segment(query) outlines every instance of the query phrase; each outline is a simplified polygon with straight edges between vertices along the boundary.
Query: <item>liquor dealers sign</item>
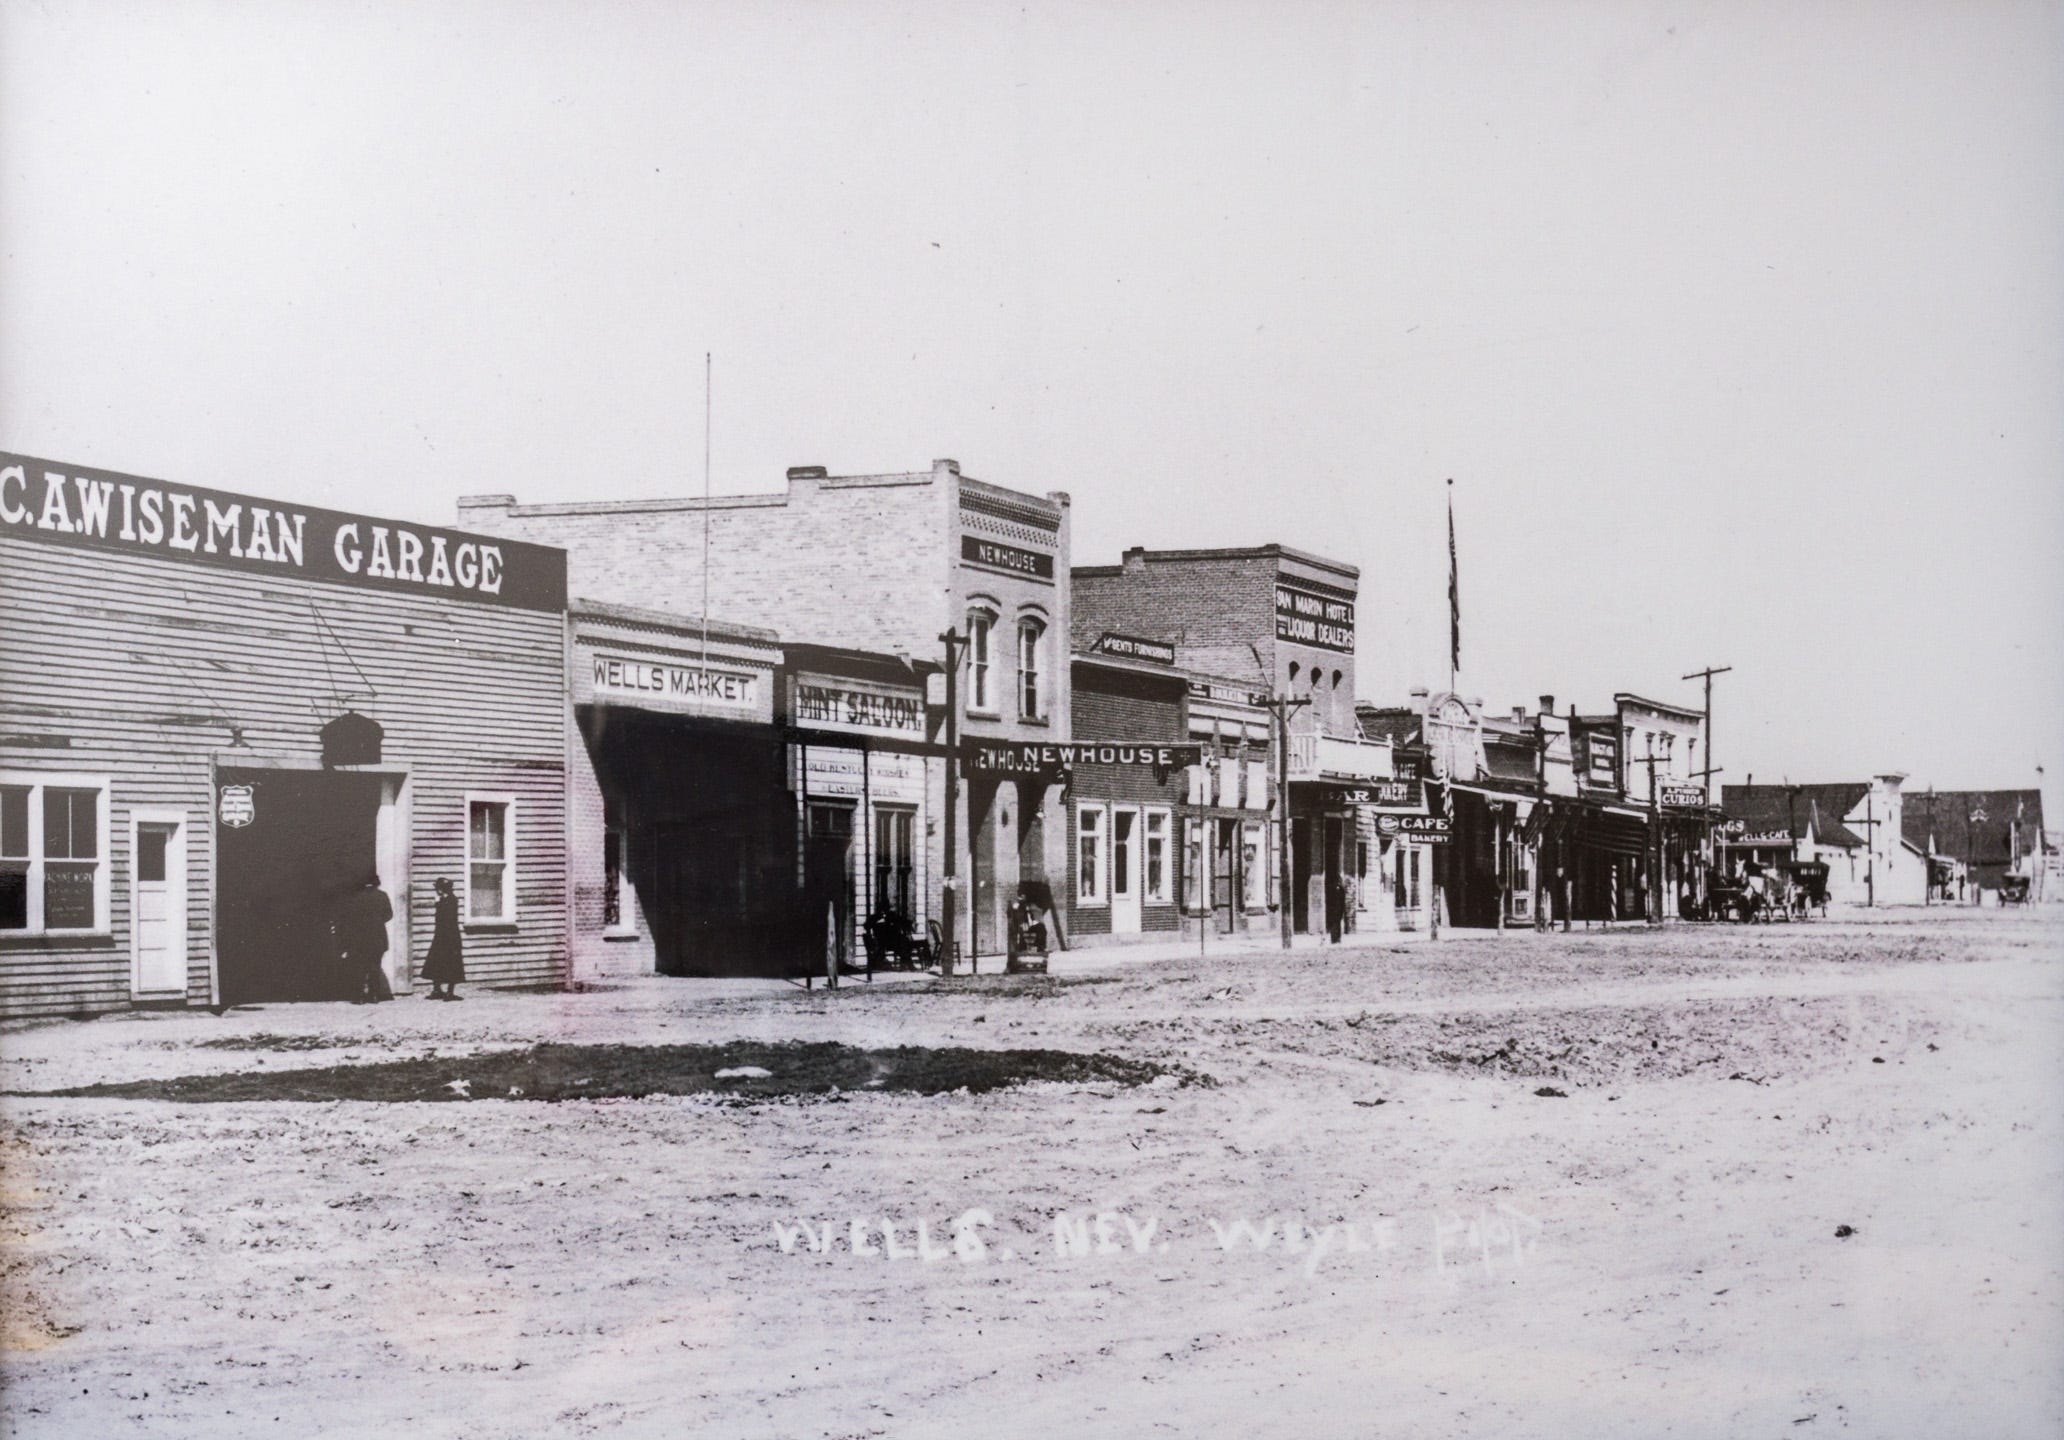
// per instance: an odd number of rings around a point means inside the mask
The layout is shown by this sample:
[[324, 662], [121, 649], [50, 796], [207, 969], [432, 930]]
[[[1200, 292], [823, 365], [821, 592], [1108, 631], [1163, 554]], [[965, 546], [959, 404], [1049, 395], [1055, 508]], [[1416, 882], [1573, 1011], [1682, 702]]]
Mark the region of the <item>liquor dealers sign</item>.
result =
[[1352, 653], [1355, 647], [1354, 606], [1352, 601], [1323, 595], [1279, 580], [1275, 586], [1276, 634], [1278, 639], [1344, 653]]
[[1422, 782], [1416, 778], [1374, 780], [1354, 785], [1335, 785], [1327, 787], [1329, 804], [1340, 806], [1354, 805], [1371, 807], [1376, 813], [1421, 814], [1426, 810]]
[[566, 554], [553, 548], [383, 520], [105, 472], [83, 473], [46, 461], [0, 452], [0, 534], [80, 548], [136, 554], [205, 566], [533, 610], [564, 610], [566, 598]]
[[1066, 743], [974, 741], [964, 746], [972, 769], [977, 773], [1050, 774], [1066, 771], [1078, 764], [1146, 768], [1166, 770], [1201, 764], [1201, 745], [1117, 742], [1086, 742]]

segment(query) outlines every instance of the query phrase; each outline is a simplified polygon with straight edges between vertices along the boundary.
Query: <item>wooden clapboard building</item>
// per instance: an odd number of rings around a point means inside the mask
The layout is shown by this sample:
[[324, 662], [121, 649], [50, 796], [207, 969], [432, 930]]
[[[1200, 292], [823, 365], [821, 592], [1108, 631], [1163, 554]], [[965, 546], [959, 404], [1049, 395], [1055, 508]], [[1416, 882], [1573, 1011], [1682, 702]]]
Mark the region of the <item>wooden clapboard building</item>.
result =
[[461, 906], [468, 977], [473, 983], [523, 985], [561, 981], [567, 970], [565, 566], [558, 550], [0, 454], [0, 1015], [87, 1013], [144, 1004], [216, 1006], [352, 997], [362, 987], [338, 953], [337, 922], [370, 883], [388, 897], [386, 972], [396, 991], [409, 987], [430, 941], [437, 879], [452, 880]]

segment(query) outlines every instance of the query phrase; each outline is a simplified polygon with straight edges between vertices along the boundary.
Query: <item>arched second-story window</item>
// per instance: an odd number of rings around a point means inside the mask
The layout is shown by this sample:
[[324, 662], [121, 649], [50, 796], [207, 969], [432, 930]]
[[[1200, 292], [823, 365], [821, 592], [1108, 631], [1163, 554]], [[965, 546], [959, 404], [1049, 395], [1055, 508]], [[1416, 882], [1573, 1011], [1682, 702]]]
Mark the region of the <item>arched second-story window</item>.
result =
[[1042, 621], [1032, 617], [1024, 617], [1018, 623], [1017, 631], [1018, 715], [1024, 719], [1044, 718], [1045, 708], [1043, 704], [1045, 627]]
[[997, 707], [994, 689], [994, 615], [984, 610], [971, 610], [967, 617], [967, 641], [966, 650], [968, 673], [967, 707], [970, 711], [993, 713]]

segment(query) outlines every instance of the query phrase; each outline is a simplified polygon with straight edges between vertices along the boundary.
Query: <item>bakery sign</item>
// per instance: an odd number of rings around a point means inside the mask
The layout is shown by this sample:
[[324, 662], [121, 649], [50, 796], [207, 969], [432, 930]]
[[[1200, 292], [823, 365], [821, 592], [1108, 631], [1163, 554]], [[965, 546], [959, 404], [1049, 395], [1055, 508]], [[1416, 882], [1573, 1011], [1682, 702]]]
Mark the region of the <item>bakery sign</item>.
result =
[[117, 552], [269, 576], [292, 576], [343, 585], [535, 610], [563, 611], [566, 600], [566, 555], [555, 548], [325, 510], [107, 472], [85, 472], [54, 462], [0, 453], [0, 534], [104, 552]]
[[1344, 653], [1352, 653], [1355, 647], [1354, 606], [1353, 601], [1334, 598], [1279, 581], [1275, 586], [1276, 632], [1277, 639]]
[[922, 741], [927, 733], [922, 696], [914, 689], [906, 690], [849, 679], [797, 673], [791, 680], [790, 711], [792, 722], [802, 728], [899, 737]]

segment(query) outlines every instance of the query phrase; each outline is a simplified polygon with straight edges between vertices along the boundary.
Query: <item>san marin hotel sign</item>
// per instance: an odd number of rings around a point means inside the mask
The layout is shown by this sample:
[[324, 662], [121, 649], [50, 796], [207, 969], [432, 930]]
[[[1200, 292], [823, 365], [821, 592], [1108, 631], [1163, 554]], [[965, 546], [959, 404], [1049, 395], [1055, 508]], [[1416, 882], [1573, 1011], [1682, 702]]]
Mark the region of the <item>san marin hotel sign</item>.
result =
[[565, 555], [561, 550], [301, 506], [107, 472], [83, 472], [51, 462], [0, 452], [0, 533], [78, 548], [156, 557], [230, 569], [533, 610], [563, 610], [566, 597]]

